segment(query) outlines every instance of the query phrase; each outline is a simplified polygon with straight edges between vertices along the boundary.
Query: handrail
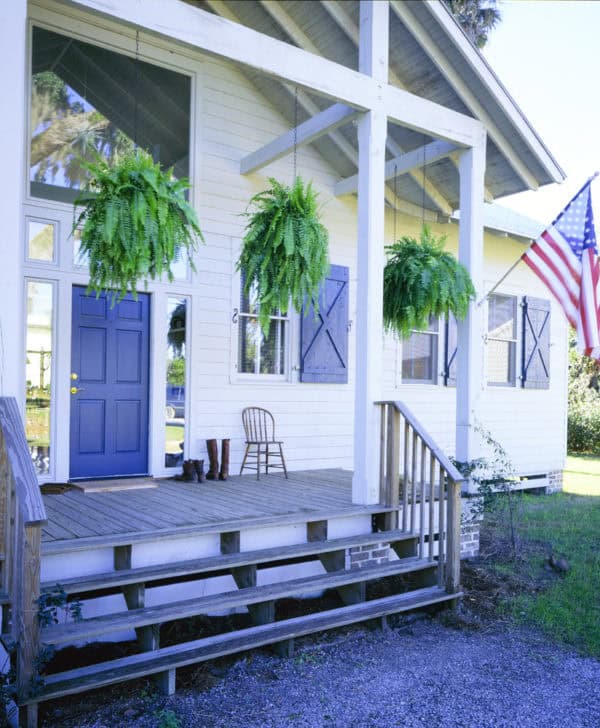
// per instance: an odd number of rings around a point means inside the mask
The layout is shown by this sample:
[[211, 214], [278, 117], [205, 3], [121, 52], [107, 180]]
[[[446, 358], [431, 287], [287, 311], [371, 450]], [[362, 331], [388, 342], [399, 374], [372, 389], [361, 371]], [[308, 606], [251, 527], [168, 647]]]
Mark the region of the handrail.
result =
[[[16, 680], [16, 697], [18, 705], [30, 696], [40, 648], [38, 606], [40, 592], [41, 536], [42, 525], [48, 521], [26, 438], [23, 423], [16, 400], [12, 397], [0, 397], [0, 547], [4, 553], [0, 578], [0, 586], [7, 596], [3, 611], [3, 623], [14, 644], [13, 667]], [[36, 713], [36, 703], [27, 708], [27, 725], [33, 725]]]
[[402, 415], [409, 424], [419, 435], [422, 441], [427, 445], [447, 474], [455, 483], [464, 482], [467, 480], [439, 447], [412, 412], [402, 401], [378, 401], [374, 404], [391, 406]]
[[14, 397], [0, 397], [0, 428], [2, 432], [3, 446], [10, 465], [15, 486], [17, 500], [22, 517], [25, 526], [47, 523], [47, 517], [37, 478], [29, 451], [21, 418], [17, 403]]

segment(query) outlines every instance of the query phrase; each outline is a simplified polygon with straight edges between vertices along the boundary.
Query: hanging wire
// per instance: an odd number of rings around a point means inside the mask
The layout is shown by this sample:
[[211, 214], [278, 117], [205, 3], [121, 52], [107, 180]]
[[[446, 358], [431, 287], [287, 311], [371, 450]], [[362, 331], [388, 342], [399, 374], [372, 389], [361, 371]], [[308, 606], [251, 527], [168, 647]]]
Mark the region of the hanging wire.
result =
[[423, 155], [422, 178], [423, 176], [422, 185], [422, 227], [426, 226], [425, 225], [425, 201], [426, 191], [425, 193], [426, 185], [426, 137], [427, 136], [423, 135]]
[[294, 137], [293, 160], [293, 182], [295, 182], [297, 175], [297, 138], [298, 116], [298, 88], [296, 85], [294, 96]]
[[397, 215], [398, 211], [397, 198], [397, 163], [394, 166], [394, 183], [393, 187], [394, 197], [393, 220], [393, 242], [396, 243], [398, 239], [397, 236]]
[[134, 147], [138, 147], [138, 102], [140, 78], [139, 45], [139, 30], [136, 30], [135, 64], [135, 77], [134, 100], [134, 124], [133, 137]]

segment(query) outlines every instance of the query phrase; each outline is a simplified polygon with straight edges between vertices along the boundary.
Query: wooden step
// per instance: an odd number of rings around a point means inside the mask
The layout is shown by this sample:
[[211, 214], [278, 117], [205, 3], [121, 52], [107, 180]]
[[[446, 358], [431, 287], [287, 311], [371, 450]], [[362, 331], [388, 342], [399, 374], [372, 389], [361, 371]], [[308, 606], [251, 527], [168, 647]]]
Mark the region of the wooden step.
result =
[[436, 568], [438, 563], [416, 558], [406, 558], [367, 568], [335, 571], [313, 576], [259, 586], [254, 586], [182, 601], [147, 607], [85, 619], [81, 621], [47, 626], [40, 631], [43, 643], [56, 645], [83, 640], [113, 632], [162, 623], [209, 613], [296, 596], [395, 575]]
[[[219, 571], [254, 564], [263, 564], [344, 550], [352, 547], [377, 543], [396, 543], [418, 538], [416, 534], [395, 530], [322, 541], [315, 541], [293, 545], [221, 555], [171, 563], [109, 572], [92, 576], [78, 577], [60, 580], [60, 587], [68, 594], [81, 593], [114, 588], [130, 584], [145, 583]], [[43, 592], [55, 591], [57, 586], [56, 582], [44, 582], [41, 587]]]
[[47, 676], [39, 694], [27, 702], [39, 702], [169, 670], [297, 637], [362, 621], [418, 608], [459, 598], [462, 594], [449, 594], [437, 587], [430, 587], [410, 592], [303, 616], [214, 636], [131, 656]]

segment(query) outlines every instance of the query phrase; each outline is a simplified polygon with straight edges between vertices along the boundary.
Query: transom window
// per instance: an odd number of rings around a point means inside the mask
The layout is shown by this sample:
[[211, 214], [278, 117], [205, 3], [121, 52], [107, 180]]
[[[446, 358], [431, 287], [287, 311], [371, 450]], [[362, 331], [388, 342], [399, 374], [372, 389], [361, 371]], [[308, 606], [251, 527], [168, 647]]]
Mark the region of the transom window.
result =
[[514, 386], [516, 382], [517, 321], [517, 297], [513, 296], [495, 294], [489, 297], [488, 304], [487, 362], [487, 370], [488, 384], [496, 386]]
[[268, 375], [276, 375], [283, 376], [286, 372], [286, 348], [289, 335], [289, 317], [282, 315], [271, 316], [269, 331], [266, 337], [262, 331], [258, 319], [258, 307], [255, 290], [251, 289], [248, 296], [244, 292], [244, 279], [242, 275], [239, 320], [239, 341], [238, 372], [245, 374]]
[[437, 379], [439, 331], [439, 322], [437, 318], [431, 316], [427, 330], [421, 331], [413, 331], [408, 339], [402, 341], [402, 378], [403, 382], [426, 383], [436, 383]]
[[78, 189], [84, 185], [88, 176], [81, 160], [93, 160], [97, 152], [110, 162], [137, 145], [146, 149], [166, 168], [173, 166], [176, 177], [188, 176], [189, 170], [189, 153], [191, 82], [190, 77], [125, 55], [44, 29], [35, 27], [33, 31], [32, 54], [30, 169], [29, 174], [31, 196], [72, 203]]

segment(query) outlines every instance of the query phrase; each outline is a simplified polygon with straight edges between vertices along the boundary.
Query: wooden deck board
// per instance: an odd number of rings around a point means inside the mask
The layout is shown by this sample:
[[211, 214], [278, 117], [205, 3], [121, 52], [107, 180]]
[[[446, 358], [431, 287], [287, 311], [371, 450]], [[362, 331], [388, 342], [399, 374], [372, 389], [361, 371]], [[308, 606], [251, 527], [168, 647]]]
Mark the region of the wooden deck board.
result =
[[351, 492], [352, 472], [338, 469], [292, 472], [288, 480], [280, 473], [264, 475], [257, 481], [254, 475], [232, 476], [226, 481], [206, 481], [202, 483], [188, 483], [159, 479], [157, 488], [85, 493], [77, 490], [43, 496], [50, 522], [43, 530], [43, 543], [51, 550], [52, 543], [78, 540], [100, 542], [106, 537], [136, 534], [138, 538], [146, 532], [165, 534], [181, 530], [182, 535], [193, 532], [211, 532], [215, 526], [231, 523], [238, 530], [246, 522], [250, 525], [271, 525], [305, 519], [338, 516], [372, 512], [372, 508], [352, 504]]

